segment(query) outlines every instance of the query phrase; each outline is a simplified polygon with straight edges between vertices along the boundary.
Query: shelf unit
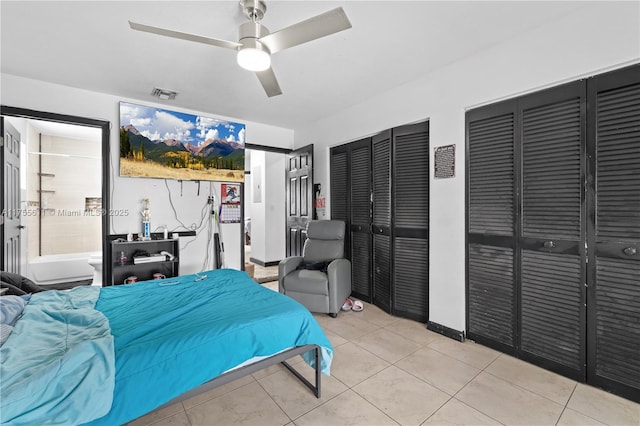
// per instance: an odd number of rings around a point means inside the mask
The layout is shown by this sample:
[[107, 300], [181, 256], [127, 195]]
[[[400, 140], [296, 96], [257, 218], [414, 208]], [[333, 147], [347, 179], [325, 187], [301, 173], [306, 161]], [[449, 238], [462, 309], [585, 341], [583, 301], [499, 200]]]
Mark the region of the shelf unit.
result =
[[[107, 285], [115, 285], [124, 284], [127, 277], [136, 276], [138, 281], [143, 281], [153, 279], [153, 273], [160, 273], [168, 277], [174, 277], [179, 275], [179, 239], [155, 239], [143, 241], [127, 241], [121, 238], [110, 240], [108, 247], [110, 253], [105, 257], [110, 263], [104, 266], [110, 268], [108, 283]], [[160, 254], [163, 250], [175, 256], [170, 261], [168, 256], [165, 260], [156, 262], [142, 263], [135, 264], [133, 258], [135, 253], [144, 252], [151, 254]], [[126, 258], [126, 262], [121, 262], [122, 253]]]

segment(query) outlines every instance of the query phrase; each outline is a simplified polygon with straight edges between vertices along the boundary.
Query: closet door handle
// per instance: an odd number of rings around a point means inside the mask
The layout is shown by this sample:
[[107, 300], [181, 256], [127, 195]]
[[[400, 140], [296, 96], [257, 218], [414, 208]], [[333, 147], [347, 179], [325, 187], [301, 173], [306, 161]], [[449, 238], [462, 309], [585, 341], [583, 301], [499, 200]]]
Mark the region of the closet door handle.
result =
[[624, 254], [628, 256], [632, 256], [637, 254], [637, 249], [634, 247], [628, 247], [624, 249], [623, 250]]
[[551, 241], [546, 241], [543, 243], [543, 247], [548, 249], [556, 247], [556, 246], [555, 242]]

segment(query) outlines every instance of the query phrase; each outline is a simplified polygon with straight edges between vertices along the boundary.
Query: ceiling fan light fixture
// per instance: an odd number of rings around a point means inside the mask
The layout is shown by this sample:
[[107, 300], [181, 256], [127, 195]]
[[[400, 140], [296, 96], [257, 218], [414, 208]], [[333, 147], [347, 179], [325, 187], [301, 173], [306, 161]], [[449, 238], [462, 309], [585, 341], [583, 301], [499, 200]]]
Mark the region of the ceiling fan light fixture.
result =
[[271, 66], [271, 62], [269, 53], [259, 48], [247, 47], [239, 50], [237, 56], [237, 61], [240, 66], [245, 69], [256, 72], [263, 71], [267, 69]]
[[305, 43], [351, 28], [351, 24], [342, 7], [338, 7], [294, 24], [272, 33], [260, 23], [267, 9], [264, 0], [240, 0], [240, 5], [249, 21], [242, 23], [238, 29], [238, 42], [213, 38], [129, 21], [131, 29], [177, 39], [181, 39], [234, 50], [237, 52], [237, 63], [243, 68], [254, 72], [268, 97], [281, 95], [282, 91], [271, 65], [270, 54]]

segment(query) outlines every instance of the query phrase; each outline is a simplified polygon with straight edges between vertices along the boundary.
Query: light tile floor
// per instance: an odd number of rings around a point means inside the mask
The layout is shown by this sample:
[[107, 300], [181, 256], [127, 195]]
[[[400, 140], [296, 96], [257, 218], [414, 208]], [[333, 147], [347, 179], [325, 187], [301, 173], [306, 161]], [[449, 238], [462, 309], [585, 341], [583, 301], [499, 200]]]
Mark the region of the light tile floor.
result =
[[[280, 366], [274, 366], [169, 407], [155, 411], [130, 423], [134, 426], [149, 425], [261, 425], [500, 425], [619, 425], [640, 426], [640, 405], [595, 388], [574, 381], [470, 341], [460, 343], [427, 330], [424, 324], [390, 316], [374, 306], [365, 303], [364, 312], [341, 312], [335, 320], [326, 315], [315, 315], [335, 348], [331, 377], [322, 377], [322, 398], [318, 399], [291, 374]], [[297, 358], [293, 363], [311, 380], [313, 371]], [[263, 284], [277, 291], [277, 281]]]
[[[278, 265], [269, 266], [265, 267], [251, 262], [254, 266], [254, 273], [253, 277], [256, 282], [263, 283], [269, 282], [278, 279]], [[251, 245], [245, 245], [245, 261], [250, 263], [251, 251]]]
[[[263, 283], [269, 282], [278, 279], [278, 265], [269, 266], [265, 267], [254, 263], [254, 278], [256, 282]], [[277, 285], [276, 288], [277, 291]]]

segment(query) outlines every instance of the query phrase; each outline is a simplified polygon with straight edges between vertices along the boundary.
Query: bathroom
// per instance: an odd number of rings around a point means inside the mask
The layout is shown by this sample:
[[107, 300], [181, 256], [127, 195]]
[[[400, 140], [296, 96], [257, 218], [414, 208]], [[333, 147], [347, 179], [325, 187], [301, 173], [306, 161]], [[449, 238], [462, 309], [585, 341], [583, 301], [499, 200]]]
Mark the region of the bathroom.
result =
[[100, 270], [102, 253], [102, 178], [101, 129], [29, 119], [15, 119], [21, 122], [20, 131], [22, 139], [21, 172], [21, 210], [24, 215], [21, 222], [23, 226], [22, 245], [23, 273], [40, 286], [62, 288], [75, 285], [92, 283], [99, 284], [101, 273], [96, 274], [96, 267]]

